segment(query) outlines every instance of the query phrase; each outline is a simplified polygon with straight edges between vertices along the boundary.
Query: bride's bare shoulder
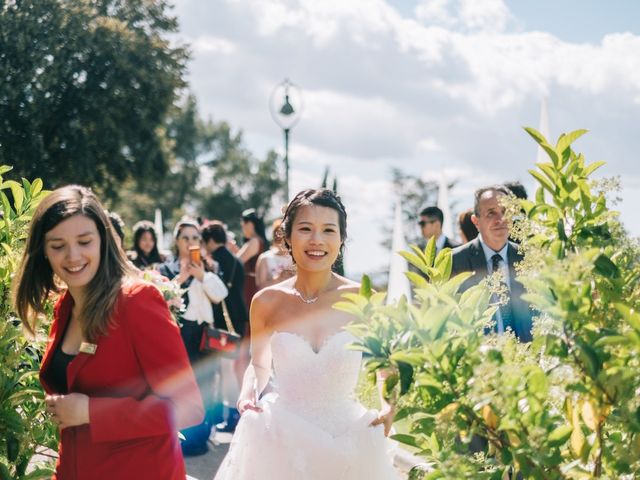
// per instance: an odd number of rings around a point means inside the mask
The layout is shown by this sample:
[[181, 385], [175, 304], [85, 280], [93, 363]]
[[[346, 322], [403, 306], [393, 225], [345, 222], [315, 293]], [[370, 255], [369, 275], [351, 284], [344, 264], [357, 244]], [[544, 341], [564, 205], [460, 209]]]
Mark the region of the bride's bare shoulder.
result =
[[251, 308], [269, 308], [270, 306], [277, 305], [291, 295], [291, 291], [293, 282], [289, 280], [264, 288], [256, 293], [253, 298]]

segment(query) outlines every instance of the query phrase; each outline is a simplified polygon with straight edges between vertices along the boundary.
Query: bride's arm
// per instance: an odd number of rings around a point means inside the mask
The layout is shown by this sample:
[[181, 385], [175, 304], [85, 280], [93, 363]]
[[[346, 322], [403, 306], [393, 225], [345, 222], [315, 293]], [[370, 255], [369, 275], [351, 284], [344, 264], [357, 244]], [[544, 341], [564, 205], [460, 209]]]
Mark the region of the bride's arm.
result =
[[268, 291], [263, 291], [256, 294], [252, 302], [250, 312], [251, 334], [251, 361], [243, 377], [243, 382], [238, 402], [238, 410], [242, 413], [248, 409], [261, 411], [257, 404], [259, 395], [267, 385], [271, 374], [271, 364], [272, 360], [270, 344], [271, 331], [267, 328], [267, 320], [269, 316], [270, 306], [269, 297], [272, 293]]
[[384, 382], [389, 375], [390, 372], [386, 370], [379, 370], [376, 375], [377, 384], [381, 407], [378, 413], [378, 418], [373, 421], [371, 425], [375, 425], [384, 424], [384, 432], [385, 436], [388, 436], [391, 430], [395, 413], [395, 407], [384, 398]]

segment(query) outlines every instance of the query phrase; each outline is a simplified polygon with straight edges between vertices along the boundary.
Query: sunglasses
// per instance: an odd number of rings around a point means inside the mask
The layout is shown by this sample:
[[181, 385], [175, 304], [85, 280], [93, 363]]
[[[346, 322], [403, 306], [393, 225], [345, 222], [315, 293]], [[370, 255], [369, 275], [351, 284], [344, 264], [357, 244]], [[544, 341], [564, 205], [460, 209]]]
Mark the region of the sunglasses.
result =
[[181, 236], [180, 239], [188, 241], [198, 241], [202, 238], [199, 236], [190, 236], [192, 237], [186, 236]]
[[433, 224], [439, 221], [437, 220], [421, 220], [417, 223], [421, 226], [419, 227], [423, 227], [428, 224]]

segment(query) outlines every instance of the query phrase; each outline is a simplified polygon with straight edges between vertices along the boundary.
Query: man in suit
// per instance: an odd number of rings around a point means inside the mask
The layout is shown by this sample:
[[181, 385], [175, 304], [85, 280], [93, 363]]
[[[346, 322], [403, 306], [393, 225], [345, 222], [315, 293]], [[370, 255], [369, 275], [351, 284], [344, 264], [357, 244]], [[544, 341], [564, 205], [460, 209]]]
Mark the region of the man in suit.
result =
[[452, 276], [462, 272], [471, 271], [476, 273], [464, 282], [461, 289], [463, 291], [478, 283], [494, 272], [500, 270], [509, 292], [507, 303], [500, 307], [494, 318], [496, 322], [495, 329], [499, 334], [510, 328], [521, 342], [528, 342], [532, 340], [532, 312], [529, 305], [520, 298], [524, 292], [524, 286], [515, 280], [514, 264], [522, 260], [522, 256], [518, 252], [517, 244], [509, 241], [509, 225], [504, 217], [505, 209], [499, 202], [502, 197], [511, 193], [503, 186], [482, 187], [475, 192], [474, 212], [471, 218], [480, 233], [477, 238], [453, 250], [452, 255]]
[[436, 206], [431, 206], [423, 209], [420, 213], [420, 219], [418, 223], [421, 229], [422, 236], [425, 240], [425, 246], [432, 237], [436, 237], [436, 252], [439, 253], [444, 248], [454, 248], [458, 246], [458, 244], [454, 242], [443, 234], [442, 227], [444, 219], [442, 210]]

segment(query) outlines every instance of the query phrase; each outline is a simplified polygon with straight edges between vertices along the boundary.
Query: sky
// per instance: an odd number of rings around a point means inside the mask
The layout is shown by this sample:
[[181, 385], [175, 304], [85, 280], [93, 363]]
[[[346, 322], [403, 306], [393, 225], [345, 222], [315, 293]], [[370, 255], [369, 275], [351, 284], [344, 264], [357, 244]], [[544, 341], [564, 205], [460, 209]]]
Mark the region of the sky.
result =
[[522, 126], [539, 127], [542, 98], [546, 98], [552, 141], [562, 133], [585, 127], [590, 132], [573, 145], [589, 161], [606, 160], [600, 176], [620, 178], [623, 190], [616, 208], [631, 235], [640, 236], [640, 216], [634, 210], [640, 202], [640, 170], [636, 156], [640, 149], [640, 21], [640, 1], [556, 0], [176, 0], [174, 12], [180, 21], [179, 42], [189, 43], [192, 55], [187, 76], [203, 117], [228, 122], [234, 129], [242, 130], [247, 147], [260, 159], [271, 149], [283, 152], [283, 134], [270, 115], [268, 98], [286, 77], [301, 88], [303, 106], [299, 123], [290, 131], [291, 193], [319, 185], [326, 165], [338, 178], [339, 190], [350, 216], [345, 266], [349, 276], [385, 271], [392, 254], [381, 246], [383, 226], [391, 226], [394, 198], [389, 180], [392, 166], [425, 178], [443, 178], [458, 181], [449, 196], [455, 212], [473, 206], [473, 191], [481, 186], [519, 179], [533, 195], [535, 186], [527, 170], [535, 167], [536, 146]]

